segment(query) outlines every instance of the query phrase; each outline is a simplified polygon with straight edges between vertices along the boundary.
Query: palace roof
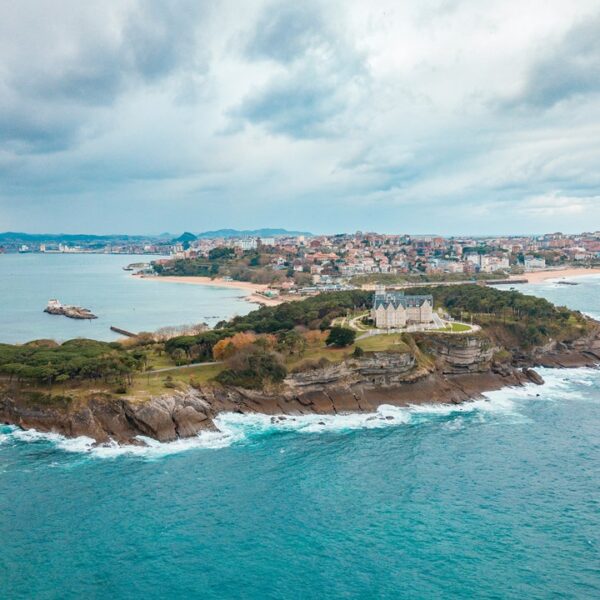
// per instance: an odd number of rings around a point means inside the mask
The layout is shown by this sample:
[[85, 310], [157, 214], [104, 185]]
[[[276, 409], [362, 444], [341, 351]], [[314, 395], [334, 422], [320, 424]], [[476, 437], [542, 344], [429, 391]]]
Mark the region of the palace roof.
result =
[[385, 310], [391, 305], [395, 310], [401, 306], [404, 308], [408, 308], [421, 307], [427, 300], [433, 307], [433, 297], [430, 295], [405, 295], [405, 293], [400, 291], [380, 292], [375, 293], [373, 301], [373, 308], [378, 309], [381, 305]]

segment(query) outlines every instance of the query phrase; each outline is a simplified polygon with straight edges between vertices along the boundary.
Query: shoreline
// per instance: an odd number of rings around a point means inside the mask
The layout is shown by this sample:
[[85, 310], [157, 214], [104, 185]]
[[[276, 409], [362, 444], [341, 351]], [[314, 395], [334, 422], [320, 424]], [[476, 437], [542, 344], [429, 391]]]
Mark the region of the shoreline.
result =
[[247, 292], [243, 299], [247, 302], [264, 306], [274, 307], [288, 301], [299, 299], [295, 297], [279, 296], [273, 298], [265, 296], [261, 293], [269, 289], [269, 285], [242, 281], [230, 280], [225, 280], [221, 278], [214, 278], [203, 276], [167, 276], [145, 275], [133, 275], [131, 276], [140, 279], [194, 285], [235, 289]]
[[192, 285], [199, 285], [226, 288], [243, 290], [251, 292], [264, 291], [270, 287], [266, 284], [260, 284], [249, 282], [231, 280], [225, 280], [221, 278], [214, 278], [202, 276], [167, 276], [145, 275], [131, 275], [138, 279], [176, 283], [180, 283]]
[[581, 268], [567, 267], [569, 268], [560, 269], [544, 270], [528, 272], [521, 275], [511, 275], [510, 280], [517, 279], [515, 280], [526, 278], [530, 284], [541, 283], [553, 279], [557, 279], [583, 277], [591, 275], [600, 275], [600, 268]]
[[[78, 411], [72, 412], [46, 406], [32, 406], [15, 396], [0, 398], [0, 413], [4, 422], [23, 431], [34, 431], [41, 434], [58, 434], [67, 439], [87, 438], [95, 448], [108, 445], [148, 447], [139, 437], [146, 436], [162, 444], [193, 438], [205, 433], [226, 433], [217, 426], [220, 414], [259, 415], [270, 419], [271, 424], [280, 424], [304, 417], [363, 416], [373, 418], [385, 406], [407, 409], [422, 406], [456, 407], [484, 399], [489, 392], [522, 388], [526, 385], [543, 387], [545, 382], [536, 374], [531, 378], [531, 369], [514, 369], [506, 375], [491, 372], [460, 374], [445, 376], [438, 372], [409, 383], [385, 386], [324, 386], [320, 389], [310, 389], [302, 393], [278, 395], [237, 388], [224, 388], [220, 390], [209, 387], [176, 391], [169, 395], [156, 396], [141, 404], [126, 398], [111, 401], [91, 400]], [[547, 364], [550, 368], [558, 370], [588, 367], [599, 368], [597, 363], [592, 363], [588, 360], [575, 360], [570, 364]], [[382, 421], [391, 419], [382, 415]]]

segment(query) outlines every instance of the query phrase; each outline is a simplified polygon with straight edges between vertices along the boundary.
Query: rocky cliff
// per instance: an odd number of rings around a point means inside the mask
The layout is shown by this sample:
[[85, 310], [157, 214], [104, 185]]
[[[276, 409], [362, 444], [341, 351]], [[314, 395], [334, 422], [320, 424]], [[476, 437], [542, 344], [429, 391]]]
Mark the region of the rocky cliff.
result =
[[600, 362], [600, 337], [597, 332], [568, 344], [554, 344], [520, 353], [503, 351], [484, 335], [429, 336], [408, 352], [377, 352], [322, 368], [289, 375], [278, 389], [259, 391], [213, 385], [172, 391], [147, 401], [97, 394], [85, 400], [28, 395], [16, 390], [0, 390], [0, 419], [4, 422], [42, 431], [53, 431], [69, 436], [87, 435], [100, 442], [141, 443], [137, 436], [147, 436], [160, 441], [170, 441], [216, 428], [214, 419], [220, 412], [261, 413], [276, 415], [323, 414], [373, 411], [383, 403], [401, 406], [411, 404], [443, 402], [461, 402], [479, 396], [482, 392], [528, 382], [543, 383], [541, 377], [530, 368], [537, 365], [552, 366], [591, 366]]

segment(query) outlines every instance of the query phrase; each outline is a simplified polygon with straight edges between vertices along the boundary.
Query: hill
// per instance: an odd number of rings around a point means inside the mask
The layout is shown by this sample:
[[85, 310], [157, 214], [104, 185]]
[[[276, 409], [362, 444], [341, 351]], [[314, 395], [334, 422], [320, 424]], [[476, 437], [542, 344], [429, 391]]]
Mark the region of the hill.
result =
[[299, 235], [312, 236], [312, 233], [303, 231], [292, 231], [280, 228], [260, 228], [262, 229], [248, 230], [222, 229], [202, 232], [197, 235], [197, 238], [222, 238], [254, 236], [259, 237], [288, 236], [295, 236]]

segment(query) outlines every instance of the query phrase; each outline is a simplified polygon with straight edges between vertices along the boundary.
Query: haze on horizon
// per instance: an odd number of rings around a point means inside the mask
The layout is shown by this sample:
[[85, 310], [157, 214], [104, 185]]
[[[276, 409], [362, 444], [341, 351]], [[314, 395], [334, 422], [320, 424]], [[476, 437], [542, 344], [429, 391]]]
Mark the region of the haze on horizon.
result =
[[573, 232], [600, 229], [600, 10], [598, 0], [493, 0], [483, 3], [472, 0], [347, 1], [267, 2], [260, 0], [237, 2], [103, 0], [46, 2], [23, 0], [0, 5], [0, 231], [87, 233], [149, 233], [278, 227], [324, 233], [359, 230], [451, 234], [489, 234], [555, 231]]

